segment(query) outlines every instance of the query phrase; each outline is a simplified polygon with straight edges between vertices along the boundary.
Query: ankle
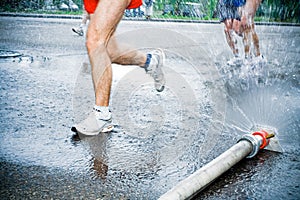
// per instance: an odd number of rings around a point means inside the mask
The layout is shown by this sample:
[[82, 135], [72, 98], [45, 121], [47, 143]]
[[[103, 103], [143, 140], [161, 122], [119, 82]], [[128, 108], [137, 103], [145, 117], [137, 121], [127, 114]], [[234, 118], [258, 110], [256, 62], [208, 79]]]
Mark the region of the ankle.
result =
[[150, 64], [152, 58], [152, 54], [149, 54], [148, 52], [147, 56], [146, 63], [145, 61], [144, 67], [147, 73], [148, 69], [148, 68]]
[[96, 118], [107, 120], [111, 118], [111, 113], [108, 106], [99, 106], [95, 105], [93, 108], [93, 112], [94, 111], [96, 116], [98, 117]]

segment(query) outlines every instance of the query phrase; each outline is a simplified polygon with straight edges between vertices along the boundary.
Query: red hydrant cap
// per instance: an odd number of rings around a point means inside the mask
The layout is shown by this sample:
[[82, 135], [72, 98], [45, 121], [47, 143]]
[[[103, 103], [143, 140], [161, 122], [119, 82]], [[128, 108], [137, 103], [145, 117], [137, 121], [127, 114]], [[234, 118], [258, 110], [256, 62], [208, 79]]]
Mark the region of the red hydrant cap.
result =
[[266, 147], [269, 143], [269, 139], [267, 139], [268, 135], [269, 135], [266, 131], [262, 130], [263, 131], [258, 131], [253, 133], [252, 135], [258, 135], [262, 137], [262, 143], [260, 147], [260, 149], [262, 149]]

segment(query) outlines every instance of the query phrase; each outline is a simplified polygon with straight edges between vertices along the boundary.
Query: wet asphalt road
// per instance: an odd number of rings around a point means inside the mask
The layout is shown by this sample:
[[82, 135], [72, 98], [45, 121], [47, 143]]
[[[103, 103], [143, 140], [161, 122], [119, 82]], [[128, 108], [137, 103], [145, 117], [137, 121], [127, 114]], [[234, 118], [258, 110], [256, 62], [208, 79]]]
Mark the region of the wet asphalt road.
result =
[[[280, 137], [285, 152], [281, 154], [264, 151], [251, 160], [244, 160], [232, 169], [199, 195], [196, 199], [299, 199], [299, 163], [299, 132], [299, 75], [300, 27], [258, 26], [257, 28], [261, 41], [261, 51], [268, 60], [270, 72], [280, 78], [279, 90], [259, 90], [235, 89], [234, 83], [225, 84], [227, 76], [221, 73], [222, 67], [231, 56], [230, 52], [226, 44], [221, 24], [191, 24], [167, 22], [144, 22], [122, 21], [117, 31], [119, 38], [144, 51], [158, 46], [166, 50], [166, 71], [167, 87], [163, 93], [154, 92], [152, 81], [140, 68], [128, 66], [113, 66], [114, 74], [111, 108], [114, 115], [115, 130], [109, 134], [104, 134], [91, 138], [83, 138], [69, 131], [72, 125], [85, 117], [93, 103], [93, 96], [89, 66], [84, 43], [85, 39], [72, 33], [71, 28], [79, 24], [80, 20], [6, 17], [0, 17], [0, 49], [20, 52], [21, 57], [0, 59], [1, 97], [0, 105], [1, 147], [0, 155], [1, 169], [0, 199], [156, 199], [178, 182], [224, 151], [237, 141], [243, 132], [247, 132], [252, 125], [248, 121], [273, 125], [278, 124], [278, 130], [282, 130]], [[254, 106], [250, 104], [251, 94], [262, 95], [279, 101], [262, 107], [259, 100]], [[250, 113], [249, 104], [263, 114], [271, 112], [277, 116], [276, 120], [268, 116], [256, 121], [251, 119], [252, 115], [257, 117], [256, 113]], [[247, 117], [246, 123], [237, 113], [240, 108]], [[234, 98], [246, 99], [242, 103]]]

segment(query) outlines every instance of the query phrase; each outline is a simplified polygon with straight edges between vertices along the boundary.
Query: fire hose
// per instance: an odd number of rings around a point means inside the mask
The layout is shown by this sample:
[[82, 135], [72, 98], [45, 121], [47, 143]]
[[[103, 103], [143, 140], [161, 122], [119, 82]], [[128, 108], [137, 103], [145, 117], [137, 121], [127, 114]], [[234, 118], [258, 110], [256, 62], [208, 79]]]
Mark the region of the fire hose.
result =
[[243, 135], [241, 139], [234, 145], [226, 151], [216, 158], [207, 164], [185, 179], [180, 182], [174, 187], [166, 193], [161, 196], [158, 200], [177, 200], [190, 199], [209, 185], [216, 179], [221, 175], [232, 167], [240, 161], [246, 157], [251, 158], [255, 156], [259, 151], [261, 149], [265, 148], [269, 143], [271, 138], [275, 136], [272, 132], [271, 134], [263, 130], [262, 131], [258, 131], [251, 134], [247, 134]]

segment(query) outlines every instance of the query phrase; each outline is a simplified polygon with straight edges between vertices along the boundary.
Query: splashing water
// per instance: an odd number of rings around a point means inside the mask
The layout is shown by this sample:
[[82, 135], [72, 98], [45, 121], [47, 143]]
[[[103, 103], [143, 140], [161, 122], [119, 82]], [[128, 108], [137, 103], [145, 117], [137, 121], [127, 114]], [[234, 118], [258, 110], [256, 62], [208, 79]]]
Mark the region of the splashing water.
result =
[[239, 138], [241, 134], [249, 133], [254, 126], [261, 125], [259, 126], [273, 127], [277, 129], [280, 142], [286, 150], [297, 141], [299, 141], [299, 136], [298, 134], [300, 130], [299, 122], [300, 110], [300, 100], [299, 96], [300, 92], [299, 75], [299, 69], [296, 67], [291, 67], [281, 66], [277, 63], [268, 62], [264, 59], [258, 60], [254, 59], [250, 61], [245, 61], [242, 65], [230, 66], [228, 65], [221, 67], [220, 71], [223, 75], [225, 82], [228, 99], [226, 115], [225, 128], [232, 133], [235, 133], [237, 138]]

